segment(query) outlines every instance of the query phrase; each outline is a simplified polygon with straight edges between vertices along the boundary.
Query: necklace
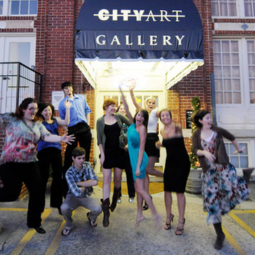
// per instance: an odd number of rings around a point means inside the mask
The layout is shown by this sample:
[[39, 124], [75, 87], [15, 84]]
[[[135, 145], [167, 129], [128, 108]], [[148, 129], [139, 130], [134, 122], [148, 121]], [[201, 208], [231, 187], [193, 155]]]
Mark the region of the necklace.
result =
[[173, 122], [172, 122], [167, 130], [163, 129], [165, 130], [163, 130], [166, 135], [170, 130], [172, 126]]

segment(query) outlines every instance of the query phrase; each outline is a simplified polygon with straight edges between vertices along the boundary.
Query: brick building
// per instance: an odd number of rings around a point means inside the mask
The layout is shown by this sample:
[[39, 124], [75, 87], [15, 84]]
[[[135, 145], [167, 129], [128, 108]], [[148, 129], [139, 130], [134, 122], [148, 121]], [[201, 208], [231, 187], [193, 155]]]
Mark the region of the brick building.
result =
[[[190, 144], [189, 140], [190, 130], [186, 128], [186, 111], [191, 109], [191, 98], [199, 95], [202, 107], [214, 112], [217, 124], [230, 130], [246, 148], [244, 155], [232, 155], [233, 149], [227, 141], [226, 145], [232, 161], [239, 171], [242, 167], [255, 166], [254, 154], [255, 150], [255, 33], [254, 19], [255, 15], [255, 0], [235, 0], [230, 2], [223, 0], [193, 0], [202, 21], [204, 37], [204, 64], [188, 74], [170, 88], [162, 80], [147, 76], [146, 81], [146, 86], [138, 88], [136, 94], [142, 101], [144, 95], [155, 95], [158, 99], [159, 107], [168, 106], [172, 111], [175, 121], [180, 122], [184, 131], [185, 140], [188, 151], [190, 151]], [[96, 141], [95, 122], [102, 114], [102, 100], [106, 97], [114, 97], [119, 101], [118, 90], [109, 83], [104, 86], [92, 84], [90, 79], [83, 74], [75, 63], [75, 34], [77, 17], [84, 2], [83, 0], [66, 0], [56, 1], [40, 0], [16, 1], [0, 0], [0, 62], [6, 62], [19, 61], [30, 67], [32, 67], [43, 76], [41, 92], [41, 101], [52, 102], [52, 91], [60, 91], [60, 85], [63, 81], [70, 80], [73, 84], [75, 93], [86, 95], [88, 103], [92, 110], [91, 119], [91, 127], [93, 135], [93, 142], [90, 161], [98, 161], [98, 152]], [[109, 80], [109, 76], [113, 76], [113, 65], [108, 65], [108, 69], [101, 70], [101, 77], [96, 80], [100, 83]], [[0, 140], [2, 145], [4, 141], [4, 130], [1, 129]], [[5, 81], [0, 80], [1, 93], [4, 97], [3, 82]], [[155, 82], [161, 84], [159, 89], [154, 86]], [[4, 112], [4, 105], [1, 105], [1, 111]], [[163, 159], [158, 165], [163, 166]], [[139, 63], [141, 70], [143, 64]], [[216, 105], [212, 104], [216, 100]]]

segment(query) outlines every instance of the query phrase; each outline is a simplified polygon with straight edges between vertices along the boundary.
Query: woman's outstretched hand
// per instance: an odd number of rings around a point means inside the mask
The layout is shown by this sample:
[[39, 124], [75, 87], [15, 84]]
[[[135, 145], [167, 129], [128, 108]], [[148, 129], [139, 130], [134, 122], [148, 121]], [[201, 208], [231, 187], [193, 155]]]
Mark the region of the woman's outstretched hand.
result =
[[245, 148], [243, 145], [242, 149], [234, 151], [233, 154], [242, 153], [244, 152]]
[[69, 136], [66, 134], [65, 134], [61, 137], [60, 141], [65, 143], [70, 144], [75, 141], [75, 136], [73, 135], [69, 135]]

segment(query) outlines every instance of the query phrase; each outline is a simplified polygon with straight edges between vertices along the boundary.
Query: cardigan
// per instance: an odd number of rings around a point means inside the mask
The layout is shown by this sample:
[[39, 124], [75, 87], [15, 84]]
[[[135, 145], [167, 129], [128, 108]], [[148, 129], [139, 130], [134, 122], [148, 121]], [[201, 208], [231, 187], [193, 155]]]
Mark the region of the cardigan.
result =
[[[231, 141], [235, 141], [235, 137], [230, 133], [226, 130], [222, 128], [214, 126], [210, 128], [217, 133], [215, 144], [215, 152], [214, 154], [216, 158], [215, 163], [226, 165], [229, 164], [229, 158], [226, 152], [225, 146], [224, 144], [223, 137]], [[201, 142], [201, 130], [202, 129], [198, 128], [194, 131], [192, 139], [193, 152], [197, 155], [197, 150], [203, 150], [203, 148]], [[209, 166], [206, 161], [204, 156], [198, 156], [199, 161], [201, 166], [204, 173], [208, 170], [209, 170]]]
[[[104, 116], [106, 115], [104, 115], [98, 119], [97, 122], [96, 126], [97, 130], [97, 143], [98, 145], [101, 144], [103, 145], [103, 151], [105, 151], [105, 147], [106, 137], [104, 131], [105, 125]], [[115, 113], [114, 115], [116, 119], [120, 129], [122, 128], [124, 122], [127, 126], [130, 126], [131, 123], [130, 122], [125, 116], [119, 113]]]

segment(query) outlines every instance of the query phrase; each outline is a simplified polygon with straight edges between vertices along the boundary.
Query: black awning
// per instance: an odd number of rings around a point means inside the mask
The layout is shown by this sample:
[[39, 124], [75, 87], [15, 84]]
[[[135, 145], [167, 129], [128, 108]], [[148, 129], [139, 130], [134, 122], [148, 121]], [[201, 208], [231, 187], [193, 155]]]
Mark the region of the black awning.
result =
[[81, 9], [77, 20], [75, 42], [76, 59], [93, 59], [97, 58], [102, 59], [155, 59], [176, 60], [180, 59], [195, 60], [203, 60], [203, 30], [201, 20], [197, 9], [192, 0], [86, 0]]

